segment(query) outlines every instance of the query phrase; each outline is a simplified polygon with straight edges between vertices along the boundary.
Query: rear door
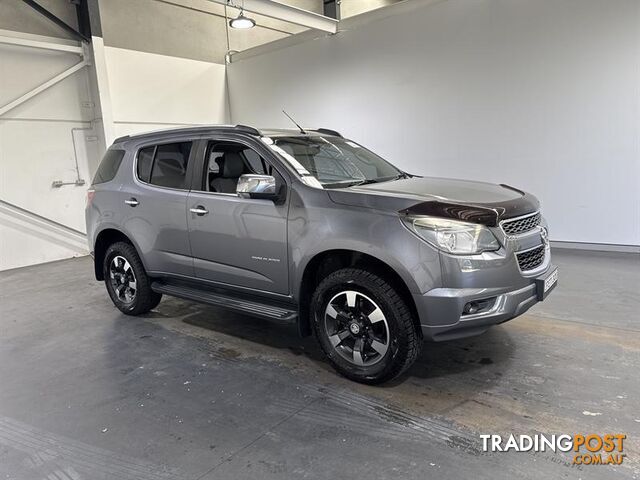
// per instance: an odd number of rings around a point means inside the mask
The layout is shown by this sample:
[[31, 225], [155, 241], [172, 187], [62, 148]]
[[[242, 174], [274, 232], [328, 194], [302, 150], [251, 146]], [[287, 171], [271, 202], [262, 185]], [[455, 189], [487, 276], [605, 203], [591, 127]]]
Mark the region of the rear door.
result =
[[273, 293], [288, 294], [287, 222], [288, 196], [278, 204], [271, 200], [241, 198], [235, 192], [235, 185], [239, 176], [244, 173], [273, 174], [282, 187], [287, 188], [285, 178], [264, 155], [259, 153], [259, 147], [250, 142], [222, 136], [218, 137], [211, 136], [203, 138], [196, 162], [192, 187], [187, 203], [187, 221], [196, 277], [238, 287], [257, 289]]
[[153, 274], [174, 274], [184, 276], [193, 276], [193, 265], [187, 230], [186, 205], [197, 139], [182, 137], [175, 140], [143, 144], [138, 147], [133, 165], [133, 181], [123, 185], [121, 194], [126, 214], [123, 226], [134, 238], [148, 271]]

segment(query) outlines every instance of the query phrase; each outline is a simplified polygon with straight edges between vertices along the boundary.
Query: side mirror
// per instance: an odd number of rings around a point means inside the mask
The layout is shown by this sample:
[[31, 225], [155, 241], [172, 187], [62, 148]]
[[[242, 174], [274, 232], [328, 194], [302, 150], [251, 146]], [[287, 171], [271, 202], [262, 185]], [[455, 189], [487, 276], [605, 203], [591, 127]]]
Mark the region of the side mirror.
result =
[[240, 176], [237, 183], [236, 192], [241, 198], [264, 199], [276, 199], [278, 195], [276, 183], [276, 179], [272, 176], [268, 175], [245, 174]]

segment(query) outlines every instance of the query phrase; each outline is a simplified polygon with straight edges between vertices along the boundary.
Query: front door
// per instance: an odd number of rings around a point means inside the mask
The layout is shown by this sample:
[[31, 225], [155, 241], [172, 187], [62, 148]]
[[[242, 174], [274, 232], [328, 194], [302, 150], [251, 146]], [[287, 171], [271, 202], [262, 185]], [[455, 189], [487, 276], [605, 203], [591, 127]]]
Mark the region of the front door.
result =
[[207, 139], [205, 147], [199, 149], [204, 158], [197, 164], [202, 166], [199, 171], [194, 172], [194, 182], [187, 201], [187, 218], [192, 255], [196, 277], [239, 287], [243, 287], [281, 294], [288, 294], [287, 222], [288, 199], [279, 205], [270, 200], [241, 198], [236, 193], [237, 180], [244, 173], [273, 174], [280, 182], [284, 181], [271, 164], [247, 144], [221, 139]]

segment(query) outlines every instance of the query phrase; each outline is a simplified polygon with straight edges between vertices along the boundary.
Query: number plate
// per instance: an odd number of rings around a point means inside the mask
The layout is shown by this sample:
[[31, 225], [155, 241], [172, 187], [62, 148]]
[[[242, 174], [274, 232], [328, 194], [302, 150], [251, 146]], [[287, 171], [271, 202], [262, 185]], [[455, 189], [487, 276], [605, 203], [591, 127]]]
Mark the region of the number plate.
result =
[[559, 269], [555, 268], [543, 277], [537, 278], [536, 280], [538, 299], [540, 301], [544, 300], [557, 284], [558, 278], [558, 270]]

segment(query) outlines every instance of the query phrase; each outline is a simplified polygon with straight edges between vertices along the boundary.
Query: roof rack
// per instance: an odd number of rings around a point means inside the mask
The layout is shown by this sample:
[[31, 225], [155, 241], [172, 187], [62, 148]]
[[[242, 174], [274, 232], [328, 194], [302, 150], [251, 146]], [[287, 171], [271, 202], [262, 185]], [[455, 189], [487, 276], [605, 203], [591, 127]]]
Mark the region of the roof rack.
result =
[[318, 128], [311, 131], [316, 131], [316, 132], [339, 137], [344, 137], [338, 132], [334, 130], [325, 128]]
[[148, 136], [152, 136], [164, 133], [194, 133], [205, 132], [213, 130], [226, 131], [233, 131], [258, 136], [262, 134], [257, 128], [245, 125], [239, 124], [237, 125], [207, 125], [168, 129], [159, 130], [137, 134], [121, 136], [115, 139], [112, 143], [118, 143], [131, 138], [143, 138]]

